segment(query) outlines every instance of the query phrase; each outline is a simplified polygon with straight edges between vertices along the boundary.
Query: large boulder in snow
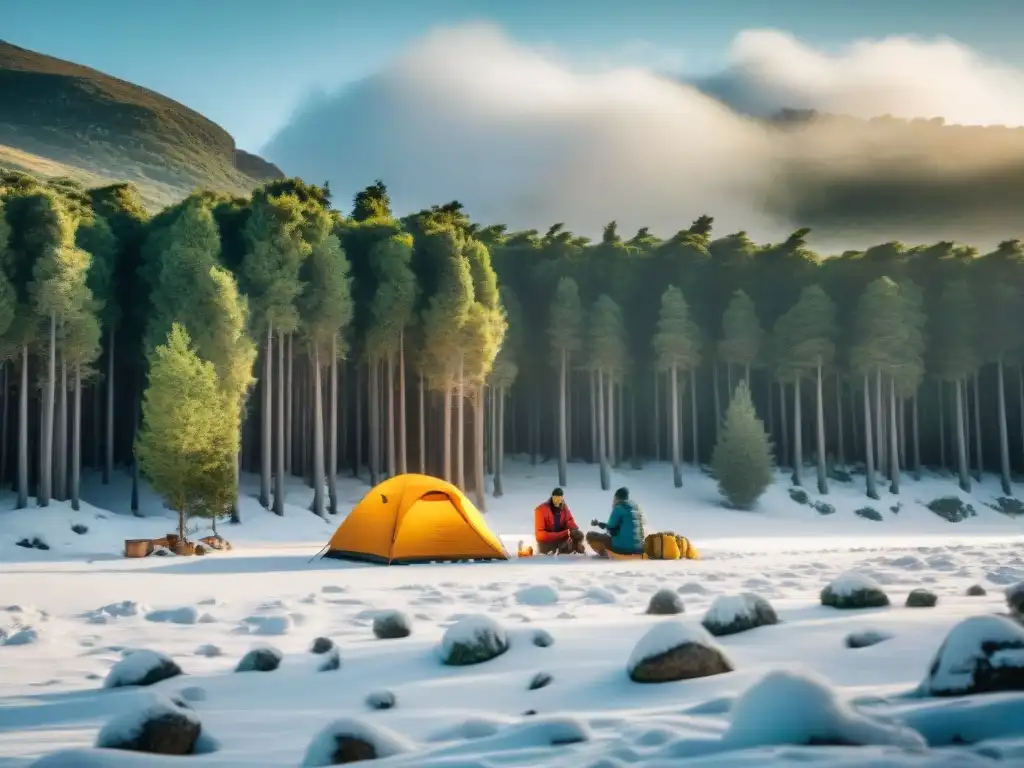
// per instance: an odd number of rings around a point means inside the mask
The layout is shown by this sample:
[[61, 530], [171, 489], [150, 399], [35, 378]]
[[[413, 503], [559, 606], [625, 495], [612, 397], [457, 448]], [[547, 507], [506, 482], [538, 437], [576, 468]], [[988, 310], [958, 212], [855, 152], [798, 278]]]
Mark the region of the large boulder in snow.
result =
[[683, 613], [686, 609], [680, 596], [676, 591], [667, 588], [663, 588], [656, 591], [651, 597], [647, 608], [646, 613], [652, 615], [674, 615]]
[[154, 696], [148, 706], [132, 710], [114, 719], [101, 729], [95, 743], [95, 747], [167, 755], [189, 755], [194, 753], [202, 730], [201, 722], [192, 710], [178, 705], [164, 697]]
[[1017, 619], [1024, 621], [1024, 581], [1023, 581], [1009, 587], [1005, 590], [1005, 594], [1008, 606]]
[[871, 629], [849, 633], [844, 639], [844, 643], [848, 648], [857, 649], [869, 647], [886, 641], [894, 637], [889, 633]]
[[443, 636], [440, 651], [443, 663], [454, 666], [472, 665], [485, 662], [500, 656], [509, 649], [509, 641], [505, 629], [497, 622], [491, 618], [483, 615], [470, 615], [464, 617], [448, 628]]
[[928, 608], [933, 607], [938, 603], [938, 598], [936, 594], [928, 589], [918, 588], [911, 591], [906, 598], [905, 606], [912, 608]]
[[637, 643], [627, 663], [627, 671], [631, 680], [640, 683], [660, 683], [704, 677], [730, 672], [735, 668], [711, 636], [701, 626], [691, 626], [675, 619], [657, 623]]
[[775, 610], [765, 598], [751, 593], [742, 593], [738, 595], [724, 595], [716, 598], [708, 610], [702, 622], [703, 627], [714, 636], [724, 636], [743, 632], [757, 627], [777, 624], [779, 620]]
[[396, 610], [379, 611], [373, 618], [373, 634], [379, 639], [399, 639], [407, 637], [411, 634], [411, 623], [409, 618], [404, 612]]
[[750, 749], [760, 747], [784, 745], [841, 746], [889, 746], [915, 752], [924, 752], [927, 744], [920, 734], [910, 729], [873, 720], [855, 711], [839, 698], [825, 681], [809, 674], [779, 670], [770, 672], [749, 688], [733, 705], [730, 725], [722, 740], [730, 749]]
[[114, 688], [132, 686], [147, 686], [183, 674], [182, 670], [169, 656], [153, 650], [144, 649], [134, 651], [120, 660], [112, 667], [103, 684], [103, 688]]
[[1024, 627], [1005, 617], [994, 615], [980, 615], [967, 618], [952, 628], [941, 645], [929, 668], [928, 675], [919, 688], [920, 694], [935, 696], [954, 696], [1005, 691], [1024, 691]]
[[388, 729], [354, 718], [345, 718], [330, 723], [318, 733], [308, 747], [301, 765], [305, 768], [316, 768], [390, 757], [408, 752], [413, 748], [412, 744], [402, 736]]
[[277, 670], [283, 658], [282, 652], [271, 646], [259, 646], [246, 653], [235, 668], [235, 672], [267, 672]]
[[820, 592], [820, 600], [822, 605], [840, 609], [858, 609], [889, 606], [890, 602], [888, 597], [879, 584], [872, 578], [864, 574], [852, 571], [843, 574], [828, 585]]

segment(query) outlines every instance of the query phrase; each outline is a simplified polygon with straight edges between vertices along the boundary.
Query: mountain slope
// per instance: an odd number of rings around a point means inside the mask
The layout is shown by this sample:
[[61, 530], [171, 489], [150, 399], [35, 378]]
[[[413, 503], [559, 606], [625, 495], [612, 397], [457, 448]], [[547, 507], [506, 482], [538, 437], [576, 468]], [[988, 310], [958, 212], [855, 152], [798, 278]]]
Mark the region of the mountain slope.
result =
[[89, 68], [24, 49], [0, 40], [0, 165], [45, 175], [69, 175], [90, 183], [100, 180], [127, 180], [139, 185], [148, 204], [161, 206], [200, 185], [231, 192], [243, 192], [264, 180], [284, 177], [276, 166], [236, 148], [233, 138], [224, 129], [194, 111], [162, 95]]

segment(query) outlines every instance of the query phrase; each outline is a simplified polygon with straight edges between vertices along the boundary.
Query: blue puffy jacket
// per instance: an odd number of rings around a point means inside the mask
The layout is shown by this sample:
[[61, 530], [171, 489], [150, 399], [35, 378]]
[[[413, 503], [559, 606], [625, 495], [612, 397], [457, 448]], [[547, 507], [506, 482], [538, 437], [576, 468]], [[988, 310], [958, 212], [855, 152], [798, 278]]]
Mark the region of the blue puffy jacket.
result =
[[645, 536], [645, 522], [643, 513], [639, 506], [633, 500], [620, 500], [615, 503], [606, 527], [612, 538], [611, 547], [614, 552], [622, 554], [637, 554], [643, 552]]

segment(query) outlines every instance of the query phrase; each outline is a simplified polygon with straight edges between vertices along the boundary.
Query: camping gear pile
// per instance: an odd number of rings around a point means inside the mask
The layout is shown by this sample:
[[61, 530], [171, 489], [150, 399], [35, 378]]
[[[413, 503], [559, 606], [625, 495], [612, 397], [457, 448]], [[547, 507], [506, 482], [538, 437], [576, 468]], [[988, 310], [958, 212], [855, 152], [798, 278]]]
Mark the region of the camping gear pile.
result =
[[232, 549], [231, 544], [218, 534], [204, 537], [195, 542], [184, 540], [177, 533], [170, 533], [162, 537], [154, 539], [125, 539], [125, 558], [140, 558], [153, 555], [164, 556], [171, 554], [188, 556], [197, 555], [204, 555], [212, 551], [227, 551]]

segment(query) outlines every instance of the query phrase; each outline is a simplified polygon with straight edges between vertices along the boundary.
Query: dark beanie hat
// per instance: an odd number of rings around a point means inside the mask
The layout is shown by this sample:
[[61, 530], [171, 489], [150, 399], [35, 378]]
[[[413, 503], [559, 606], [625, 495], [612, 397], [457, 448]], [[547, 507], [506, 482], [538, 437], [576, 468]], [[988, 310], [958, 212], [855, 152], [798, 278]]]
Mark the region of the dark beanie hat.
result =
[[625, 487], [621, 487], [616, 491], [614, 495], [615, 499], [624, 501], [629, 499], [629, 490]]
[[557, 487], [551, 492], [551, 497], [558, 496], [564, 496], [563, 488]]

